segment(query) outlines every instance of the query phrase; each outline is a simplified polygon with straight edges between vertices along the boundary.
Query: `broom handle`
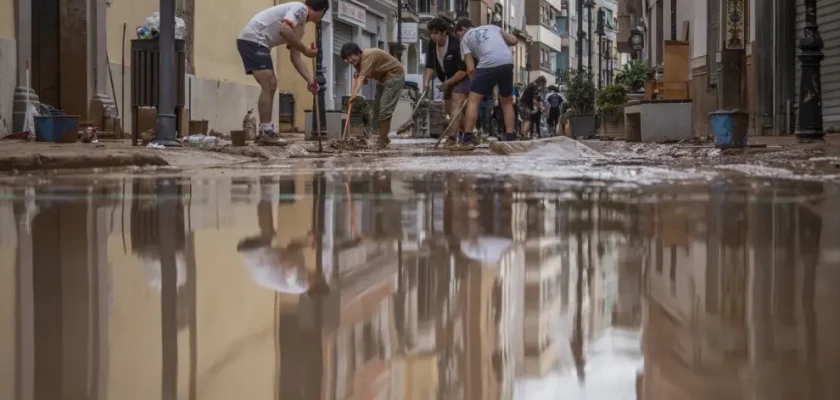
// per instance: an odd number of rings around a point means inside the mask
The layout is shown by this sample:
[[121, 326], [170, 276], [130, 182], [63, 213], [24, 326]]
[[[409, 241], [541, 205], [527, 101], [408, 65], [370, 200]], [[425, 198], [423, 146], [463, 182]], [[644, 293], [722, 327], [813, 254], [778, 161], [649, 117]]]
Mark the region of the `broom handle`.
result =
[[[319, 152], [322, 152], [321, 124], [320, 118], [319, 107], [319, 99], [317, 91], [314, 95], [314, 102], [315, 120], [316, 132], [318, 140]], [[316, 69], [317, 65], [317, 57], [312, 59], [313, 71], [313, 86], [317, 86], [317, 73]], [[310, 45], [313, 50], [317, 48], [314, 42]]]
[[448, 132], [451, 128], [453, 126], [454, 122], [458, 120], [458, 118], [465, 108], [467, 104], [467, 101], [465, 100], [461, 107], [453, 117], [450, 123], [447, 127], [441, 134], [434, 146], [434, 148], [437, 148], [444, 137], [446, 137]]

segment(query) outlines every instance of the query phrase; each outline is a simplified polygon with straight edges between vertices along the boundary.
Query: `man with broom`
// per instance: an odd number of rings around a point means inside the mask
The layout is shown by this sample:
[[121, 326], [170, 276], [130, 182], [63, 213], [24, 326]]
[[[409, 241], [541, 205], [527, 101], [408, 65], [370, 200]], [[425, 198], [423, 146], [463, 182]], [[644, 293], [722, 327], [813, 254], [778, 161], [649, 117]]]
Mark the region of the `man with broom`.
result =
[[[510, 141], [516, 140], [516, 134], [514, 130], [513, 87], [514, 62], [510, 46], [514, 46], [519, 42], [516, 38], [494, 25], [475, 27], [471, 20], [463, 18], [456, 23], [456, 33], [461, 41], [461, 51], [471, 80], [469, 96], [467, 100], [466, 113], [464, 128], [464, 132], [472, 132], [477, 122], [479, 105], [486, 96], [492, 96], [494, 87], [497, 86], [504, 117], [505, 132], [502, 139]], [[479, 60], [476, 66], [475, 59]]]
[[[470, 81], [467, 75], [466, 66], [461, 55], [460, 41], [456, 35], [452, 32], [450, 23], [441, 17], [437, 17], [428, 22], [427, 27], [430, 34], [430, 39], [425, 64], [424, 92], [430, 88], [432, 80], [436, 76], [442, 83], [440, 88], [443, 93], [445, 111], [450, 118], [461, 119], [459, 112], [470, 91]], [[472, 132], [459, 132], [455, 134], [451, 132], [445, 146], [451, 146], [457, 143], [456, 138], [460, 137], [465, 144], [473, 141]], [[460, 131], [462, 127], [461, 120], [453, 123]]]
[[383, 50], [377, 48], [361, 49], [358, 44], [350, 42], [344, 45], [340, 52], [341, 58], [348, 64], [353, 66], [355, 70], [355, 77], [350, 102], [352, 103], [366, 81], [371, 78], [377, 82], [376, 91], [373, 107], [373, 121], [378, 123], [378, 147], [382, 149], [386, 148], [390, 142], [388, 135], [390, 129], [391, 119], [403, 89], [405, 80], [405, 70], [399, 60]]
[[237, 39], [237, 45], [246, 73], [253, 76], [262, 89], [258, 99], [259, 128], [258, 141], [264, 144], [284, 145], [285, 141], [279, 138], [271, 122], [273, 103], [277, 88], [277, 80], [272, 60], [271, 49], [285, 44], [290, 49], [290, 58], [295, 69], [308, 84], [311, 93], [317, 93], [319, 88], [301, 58], [301, 54], [311, 58], [317, 57], [316, 47], [308, 47], [301, 42], [304, 32], [304, 27], [307, 22], [319, 23], [329, 8], [330, 0], [306, 0], [306, 2], [291, 2], [278, 5], [259, 12], [249, 21]]

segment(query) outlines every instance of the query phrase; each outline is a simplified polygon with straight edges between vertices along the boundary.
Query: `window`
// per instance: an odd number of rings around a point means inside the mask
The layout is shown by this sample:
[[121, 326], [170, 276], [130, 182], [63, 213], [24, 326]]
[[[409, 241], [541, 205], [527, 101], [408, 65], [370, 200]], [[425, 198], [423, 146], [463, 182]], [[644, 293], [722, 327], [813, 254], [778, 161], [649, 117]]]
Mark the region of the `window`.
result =
[[613, 10], [606, 8], [602, 8], [605, 12], [605, 21], [604, 23], [606, 28], [613, 30], [617, 29], [616, 28], [616, 19], [613, 14]]
[[555, 19], [555, 27], [556, 31], [562, 35], [564, 35], [568, 34], [568, 17], [563, 17], [558, 15]]

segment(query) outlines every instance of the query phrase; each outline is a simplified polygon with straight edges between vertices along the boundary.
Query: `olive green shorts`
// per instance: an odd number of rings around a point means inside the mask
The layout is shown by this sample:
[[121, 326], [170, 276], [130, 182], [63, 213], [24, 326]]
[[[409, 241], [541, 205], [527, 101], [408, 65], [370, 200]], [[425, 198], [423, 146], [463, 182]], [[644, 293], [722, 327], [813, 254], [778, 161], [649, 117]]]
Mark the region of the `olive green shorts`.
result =
[[375, 100], [373, 106], [373, 121], [386, 121], [391, 119], [400, 97], [404, 86], [405, 76], [403, 75], [385, 78], [382, 82], [377, 82], [376, 89]]

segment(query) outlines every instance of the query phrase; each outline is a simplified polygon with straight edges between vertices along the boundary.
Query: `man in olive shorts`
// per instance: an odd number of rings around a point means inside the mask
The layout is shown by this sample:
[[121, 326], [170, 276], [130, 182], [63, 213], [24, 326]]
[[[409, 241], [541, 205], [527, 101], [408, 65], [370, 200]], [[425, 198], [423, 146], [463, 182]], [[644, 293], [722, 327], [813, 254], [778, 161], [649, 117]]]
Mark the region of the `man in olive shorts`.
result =
[[[466, 65], [461, 57], [460, 42], [459, 38], [450, 31], [450, 24], [443, 18], [437, 17], [428, 22], [427, 27], [430, 34], [430, 39], [426, 56], [425, 67], [424, 90], [428, 90], [431, 86], [432, 79], [436, 76], [442, 83], [440, 87], [444, 95], [444, 107], [447, 114], [451, 118], [458, 118], [455, 124], [460, 132], [463, 126], [463, 117], [455, 115], [461, 108], [469, 93], [470, 83], [466, 70]], [[463, 133], [459, 132], [450, 134], [446, 145], [456, 145], [456, 137], [460, 136], [465, 143], [472, 141], [471, 132]]]
[[405, 80], [405, 71], [400, 61], [383, 50], [376, 48], [371, 48], [363, 50], [355, 43], [350, 42], [344, 45], [341, 50], [340, 55], [345, 62], [353, 66], [356, 70], [354, 86], [351, 99], [356, 97], [364, 84], [369, 79], [377, 80], [375, 100], [373, 107], [373, 119], [379, 123], [379, 133], [378, 142], [380, 148], [385, 148], [390, 142], [388, 135], [390, 129], [391, 119], [403, 89]]

